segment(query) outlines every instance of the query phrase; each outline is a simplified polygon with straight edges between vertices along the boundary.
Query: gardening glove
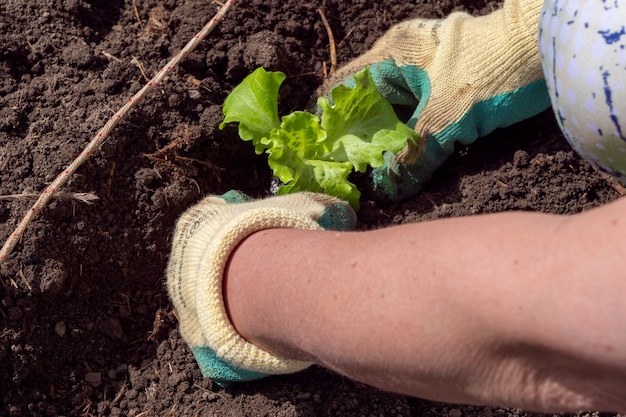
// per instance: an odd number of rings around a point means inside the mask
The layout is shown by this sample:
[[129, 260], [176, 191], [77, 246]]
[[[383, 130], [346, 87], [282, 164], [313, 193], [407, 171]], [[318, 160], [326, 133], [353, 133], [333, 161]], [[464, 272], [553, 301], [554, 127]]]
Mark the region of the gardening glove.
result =
[[354, 86], [353, 75], [368, 66], [379, 91], [401, 113], [405, 111], [409, 126], [414, 127], [421, 137], [417, 145], [410, 143], [396, 155], [384, 154], [385, 164], [380, 168], [374, 169], [371, 175], [372, 198], [381, 201], [398, 201], [415, 195], [453, 152], [455, 143], [468, 144], [500, 127], [508, 126], [537, 114], [548, 107], [550, 103], [542, 71], [538, 46], [538, 23], [543, 0], [506, 0], [502, 8], [483, 17], [474, 17], [462, 12], [453, 13], [443, 20], [412, 20], [395, 25], [366, 53], [333, 74], [320, 90], [321, 95], [338, 83]]
[[213, 196], [207, 197], [186, 211], [178, 220], [173, 238], [172, 251], [167, 270], [167, 289], [178, 314], [181, 334], [190, 347], [204, 376], [213, 379], [218, 385], [225, 386], [232, 382], [254, 380], [270, 374], [281, 374], [295, 372], [308, 367], [310, 363], [280, 357], [259, 348], [242, 338], [231, 324], [226, 311], [222, 295], [222, 280], [225, 267], [231, 253], [242, 240], [257, 231], [272, 228], [286, 228], [348, 230], [354, 227], [356, 216], [348, 204], [338, 199], [320, 194], [300, 193], [249, 202], [249, 197], [235, 191], [231, 191], [219, 197]]

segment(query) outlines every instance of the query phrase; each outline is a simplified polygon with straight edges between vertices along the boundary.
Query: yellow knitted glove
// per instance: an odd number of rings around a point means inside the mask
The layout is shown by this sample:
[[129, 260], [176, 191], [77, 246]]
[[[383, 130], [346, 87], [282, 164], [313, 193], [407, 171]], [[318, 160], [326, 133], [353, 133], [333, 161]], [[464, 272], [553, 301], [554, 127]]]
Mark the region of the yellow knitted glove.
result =
[[179, 318], [181, 334], [191, 348], [204, 376], [212, 379], [220, 385], [226, 385], [231, 382], [257, 379], [269, 374], [278, 374], [294, 372], [309, 367], [309, 363], [279, 357], [259, 348], [243, 339], [236, 331], [229, 320], [222, 297], [222, 279], [225, 266], [233, 250], [244, 238], [257, 231], [270, 228], [287, 228], [349, 230], [355, 225], [356, 217], [349, 205], [341, 200], [321, 194], [301, 193], [255, 201], [251, 201], [243, 194], [232, 191], [220, 197], [207, 197], [184, 213], [178, 221], [173, 240], [172, 251], [167, 271], [167, 288]]
[[537, 114], [549, 106], [549, 99], [542, 71], [538, 46], [538, 22], [543, 0], [506, 0], [502, 8], [483, 17], [474, 17], [462, 12], [453, 13], [443, 20], [414, 19], [394, 26], [366, 53], [339, 70], [322, 86], [321, 93], [338, 83], [353, 84], [353, 75], [368, 65], [379, 91], [402, 112], [423, 139], [416, 145], [409, 143], [405, 149], [396, 155], [386, 155], [387, 164], [373, 173], [373, 187], [379, 196], [398, 200], [416, 193], [453, 151], [455, 142], [467, 144], [499, 127], [507, 126]]

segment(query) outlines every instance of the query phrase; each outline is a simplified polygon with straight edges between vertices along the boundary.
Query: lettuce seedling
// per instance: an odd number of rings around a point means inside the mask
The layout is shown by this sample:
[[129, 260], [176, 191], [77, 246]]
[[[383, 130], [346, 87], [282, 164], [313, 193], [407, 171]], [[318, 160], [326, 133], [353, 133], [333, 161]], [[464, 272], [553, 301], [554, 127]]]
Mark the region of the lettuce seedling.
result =
[[303, 110], [278, 118], [278, 91], [286, 76], [280, 72], [268, 72], [259, 67], [238, 85], [226, 99], [223, 106], [224, 120], [220, 125], [221, 130], [228, 123], [238, 123], [239, 136], [246, 141], [252, 141], [257, 154], [268, 153], [268, 163], [274, 174], [283, 184], [278, 191], [278, 195], [301, 191], [321, 192], [347, 200], [356, 211], [359, 205], [360, 192], [347, 178], [352, 171], [365, 172], [369, 166], [375, 168], [384, 165], [383, 153], [387, 151], [395, 154], [403, 148], [408, 141], [414, 142], [419, 139], [417, 133], [398, 119], [390, 103], [384, 99], [377, 90], [368, 68], [354, 75], [354, 88], [338, 84], [330, 93], [331, 100], [321, 96], [317, 102], [322, 118]]

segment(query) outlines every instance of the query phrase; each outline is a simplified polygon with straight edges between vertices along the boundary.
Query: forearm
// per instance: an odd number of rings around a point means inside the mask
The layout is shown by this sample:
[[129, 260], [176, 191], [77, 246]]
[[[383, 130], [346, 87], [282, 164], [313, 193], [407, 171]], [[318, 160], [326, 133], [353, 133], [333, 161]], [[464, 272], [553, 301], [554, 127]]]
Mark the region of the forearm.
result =
[[[226, 277], [227, 298], [233, 323], [243, 336], [271, 351], [301, 359], [310, 359], [344, 374], [382, 388], [433, 399], [476, 403], [497, 401], [507, 405], [534, 405], [535, 409], [563, 406], [578, 408], [591, 404], [579, 387], [568, 383], [581, 373], [588, 373], [586, 391], [593, 394], [593, 386], [615, 363], [625, 363], [626, 329], [620, 319], [620, 301], [626, 294], [626, 285], [619, 282], [617, 262], [625, 256], [601, 233], [604, 229], [621, 225], [603, 224], [605, 218], [618, 214], [620, 202], [583, 215], [567, 217], [528, 213], [510, 213], [414, 224], [368, 232], [347, 233], [270, 230], [254, 234], [234, 252]], [[541, 373], [550, 367], [563, 377], [559, 381], [543, 378]], [[588, 248], [574, 247], [580, 235], [587, 234]], [[520, 404], [520, 388], [529, 390]], [[611, 251], [603, 252], [603, 245], [611, 243]], [[616, 228], [612, 236], [624, 236]]]

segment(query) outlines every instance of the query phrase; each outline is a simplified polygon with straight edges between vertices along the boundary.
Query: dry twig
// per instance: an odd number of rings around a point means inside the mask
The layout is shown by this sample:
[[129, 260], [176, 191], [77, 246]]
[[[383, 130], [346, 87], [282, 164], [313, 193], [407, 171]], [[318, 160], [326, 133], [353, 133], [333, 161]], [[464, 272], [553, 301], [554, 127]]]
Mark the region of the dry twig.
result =
[[147, 74], [143, 65], [134, 55], [131, 60], [131, 63], [133, 63], [137, 66], [145, 80], [149, 82], [151, 80], [150, 79]]
[[80, 155], [65, 169], [61, 172], [49, 186], [45, 188], [35, 203], [27, 212], [16, 228], [9, 236], [0, 251], [0, 264], [4, 261], [21, 238], [25, 230], [32, 220], [45, 206], [50, 199], [68, 180], [73, 174], [103, 143], [120, 120], [127, 115], [132, 108], [151, 91], [156, 88], [184, 57], [194, 50], [199, 43], [210, 33], [234, 4], [236, 0], [227, 0], [214, 17], [187, 43], [183, 49], [179, 52], [140, 90], [121, 107], [95, 135]]
[[144, 28], [140, 18], [137, 6], [135, 0], [133, 0], [132, 3], [133, 8], [135, 16], [140, 26], [141, 30], [144, 30]]
[[321, 17], [323, 23], [326, 29], [329, 39], [330, 50], [331, 66], [330, 70], [329, 75], [334, 73], [336, 69], [337, 65], [336, 47], [333, 33], [330, 26], [328, 21], [322, 9], [318, 8], [317, 10]]
[[619, 196], [625, 196], [626, 194], [626, 188], [618, 181], [613, 177], [597, 169], [596, 170], [605, 181], [616, 191], [621, 195]]
[[[66, 200], [73, 200], [84, 203], [89, 204], [93, 204], [93, 202], [99, 198], [93, 193], [79, 193], [58, 191], [52, 195], [51, 198]], [[34, 199], [40, 196], [38, 193], [21, 193], [23, 194], [1, 195], [0, 200], [23, 200]]]
[[106, 57], [111, 60], [114, 60], [121, 63], [122, 62], [123, 62], [122, 60], [109, 53], [105, 51], [100, 52]]

